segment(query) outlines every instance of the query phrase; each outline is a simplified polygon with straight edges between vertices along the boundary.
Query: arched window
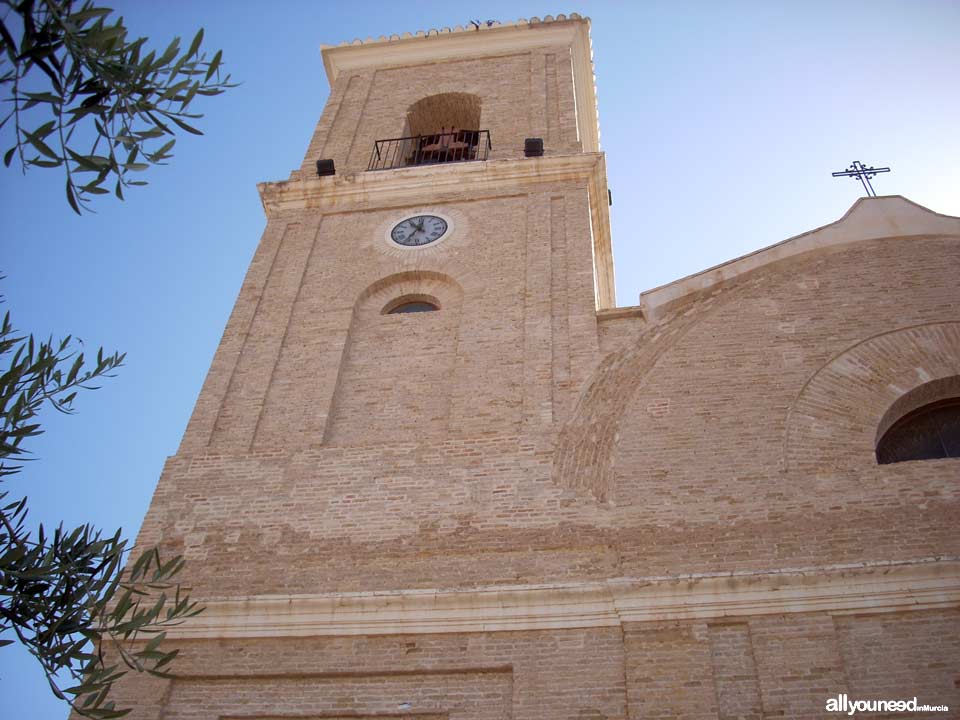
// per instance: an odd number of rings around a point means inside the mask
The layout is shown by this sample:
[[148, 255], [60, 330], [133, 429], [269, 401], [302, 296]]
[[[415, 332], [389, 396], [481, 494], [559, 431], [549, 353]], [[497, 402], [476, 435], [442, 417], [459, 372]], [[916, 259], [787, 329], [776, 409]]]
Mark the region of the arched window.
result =
[[438, 310], [438, 307], [429, 302], [419, 301], [412, 301], [403, 303], [394, 307], [387, 312], [387, 314], [412, 313], [435, 311]]
[[436, 298], [431, 295], [421, 294], [407, 294], [395, 298], [386, 304], [381, 310], [381, 314], [395, 314], [429, 312], [440, 310], [440, 303]]
[[913, 410], [897, 420], [884, 432], [877, 445], [876, 453], [878, 464], [887, 464], [915, 460], [947, 458], [960, 458], [960, 397], [951, 397], [927, 404]]

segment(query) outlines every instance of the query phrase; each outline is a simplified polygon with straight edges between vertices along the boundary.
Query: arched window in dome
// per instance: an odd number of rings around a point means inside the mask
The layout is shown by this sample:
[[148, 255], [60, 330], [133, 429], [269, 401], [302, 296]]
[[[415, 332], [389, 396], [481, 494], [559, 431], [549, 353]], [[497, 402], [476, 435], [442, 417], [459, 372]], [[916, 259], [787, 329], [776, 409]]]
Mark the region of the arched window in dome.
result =
[[951, 458], [960, 458], [960, 397], [950, 397], [926, 404], [909, 412], [895, 421], [884, 433], [877, 444], [876, 453], [878, 464], [886, 464], [916, 460]]

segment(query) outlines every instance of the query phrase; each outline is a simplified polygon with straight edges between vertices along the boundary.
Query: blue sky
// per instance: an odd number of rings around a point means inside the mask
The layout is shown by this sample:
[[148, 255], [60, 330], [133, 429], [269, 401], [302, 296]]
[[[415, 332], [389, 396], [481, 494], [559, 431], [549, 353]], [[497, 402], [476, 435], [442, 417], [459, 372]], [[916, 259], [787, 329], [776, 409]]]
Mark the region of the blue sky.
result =
[[[223, 49], [227, 68], [243, 85], [198, 105], [205, 137], [181, 137], [170, 165], [148, 172], [149, 187], [129, 191], [127, 202], [98, 202], [96, 214], [78, 218], [67, 208], [58, 171], [0, 170], [0, 269], [7, 277], [0, 288], [17, 327], [39, 335], [78, 335], [92, 351], [99, 346], [127, 351], [127, 365], [100, 390], [81, 396], [77, 417], [46, 416], [46, 434], [31, 446], [38, 460], [7, 486], [13, 495], [29, 494], [34, 519], [49, 525], [90, 523], [135, 536], [165, 458], [175, 450], [265, 222], [255, 186], [259, 181], [284, 179], [299, 164], [328, 93], [319, 44], [465, 23], [472, 18], [504, 20], [574, 11], [591, 17], [603, 146], [615, 203], [611, 210], [619, 305], [636, 305], [639, 292], [836, 220], [862, 193], [858, 182], [829, 176], [856, 160], [893, 170], [874, 179], [878, 194], [901, 194], [940, 213], [960, 215], [960, 4], [945, 0], [904, 2], [583, 2], [580, 6], [488, 1], [474, 9], [447, 2], [289, 2], [266, 9], [261, 1], [114, 2], [134, 34], [148, 35], [158, 46], [205, 27], [207, 49]], [[50, 695], [38, 670], [14, 647], [0, 649], [0, 718], [64, 718], [66, 710]]]

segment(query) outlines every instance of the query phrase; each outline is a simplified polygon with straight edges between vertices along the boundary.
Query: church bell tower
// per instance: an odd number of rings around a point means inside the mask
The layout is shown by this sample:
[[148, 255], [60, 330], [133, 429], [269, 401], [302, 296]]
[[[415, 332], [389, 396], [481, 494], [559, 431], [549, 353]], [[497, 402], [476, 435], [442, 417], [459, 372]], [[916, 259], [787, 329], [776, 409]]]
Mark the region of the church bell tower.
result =
[[[555, 436], [598, 358], [597, 310], [615, 305], [605, 166], [601, 155], [588, 19], [563, 15], [508, 24], [489, 23], [322, 48], [331, 94], [300, 165], [287, 180], [258, 186], [268, 221], [177, 454], [168, 460], [138, 541], [186, 556], [186, 583], [207, 611], [170, 635], [183, 645], [175, 681], [127, 680], [144, 717], [193, 717], [195, 698], [220, 716], [272, 716], [297, 705], [328, 718], [330, 697], [347, 717], [380, 717], [411, 705], [425, 713], [410, 717], [488, 717], [485, 713], [449, 714], [447, 694], [466, 708], [499, 707], [491, 717], [509, 716], [511, 674], [492, 656], [466, 664], [455, 657], [396, 664], [396, 638], [408, 632], [437, 631], [414, 623], [400, 628], [364, 602], [383, 592], [424, 599], [429, 588], [539, 582], [605, 563], [603, 546], [558, 553], [519, 553], [540, 531], [501, 532], [532, 512], [555, 524], [557, 510], [574, 495], [549, 481]], [[438, 683], [447, 689], [417, 704], [418, 686]], [[344, 609], [344, 598], [360, 599], [359, 615]], [[416, 652], [418, 641], [409, 639], [401, 652]], [[351, 667], [361, 674], [336, 680]]]
[[282, 452], [400, 442], [429, 442], [547, 430], [570, 409], [573, 391], [596, 359], [596, 309], [614, 305], [604, 162], [598, 150], [598, 128], [587, 21], [575, 17], [547, 22], [486, 26], [323, 48], [323, 58], [331, 86], [330, 97], [301, 164], [288, 180], [259, 186], [268, 224], [180, 452]]

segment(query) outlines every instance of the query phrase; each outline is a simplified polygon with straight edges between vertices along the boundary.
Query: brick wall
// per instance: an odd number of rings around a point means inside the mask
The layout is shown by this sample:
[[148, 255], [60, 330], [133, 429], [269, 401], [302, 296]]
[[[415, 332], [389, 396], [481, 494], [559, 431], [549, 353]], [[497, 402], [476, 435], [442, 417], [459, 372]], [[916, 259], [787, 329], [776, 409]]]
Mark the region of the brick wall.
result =
[[[826, 700], [843, 692], [853, 699], [910, 699], [957, 708], [960, 702], [956, 661], [960, 619], [956, 610], [859, 616], [810, 613], [727, 619], [719, 623], [693, 622], [628, 623], [623, 627], [576, 630], [334, 638], [288, 638], [181, 642], [174, 680], [131, 676], [118, 687], [117, 701], [137, 703], [136, 719], [269, 718], [396, 717], [606, 720], [653, 718], [825, 718]], [[953, 712], [909, 715], [915, 717], [956, 717]]]
[[[509, 632], [488, 634], [282, 639], [183, 643], [174, 681], [137, 678], [122, 687], [122, 700], [162, 689], [165, 696], [164, 719], [295, 717], [299, 718], [364, 717], [439, 717], [453, 720], [547, 718], [577, 720], [626, 717], [620, 630], [598, 629], [533, 633]], [[139, 709], [139, 718], [159, 718], [157, 707]]]
[[[500, 433], [477, 431], [491, 422], [449, 428], [428, 440], [383, 441], [380, 428], [367, 444], [355, 433], [350, 443], [322, 442], [298, 449], [184, 452], [168, 463], [140, 539], [187, 553], [187, 578], [199, 597], [546, 582], [708, 571], [759, 570], [873, 560], [900, 560], [957, 554], [955, 460], [876, 467], [875, 462], [829, 461], [814, 469], [783, 463], [788, 409], [813, 374], [846, 346], [902, 325], [926, 327], [947, 321], [958, 261], [955, 242], [932, 240], [862, 243], [823, 258], [815, 253], [726, 287], [709, 303], [658, 328], [641, 328], [633, 345], [621, 317], [615, 341], [641, 361], [620, 363], [621, 379], [604, 414], [616, 427], [614, 504], [599, 504], [587, 489], [567, 486], [553, 455], [563, 415], [525, 414], [547, 400], [555, 409], [558, 389], [527, 388]], [[865, 616], [795, 615], [742, 618], [731, 624], [629, 624], [609, 653], [618, 671], [591, 686], [605, 698], [628, 697], [631, 717], [821, 717], [826, 696], [843, 691], [860, 698], [909, 697], [956, 706], [958, 616], [954, 610]], [[351, 713], [376, 714], [386, 708], [366, 678], [308, 678], [193, 679], [187, 664], [164, 702], [189, 707], [194, 698], [273, 697], [297, 687], [298, 713], [336, 713], [336, 698], [351, 697]], [[555, 348], [535, 335], [548, 329], [575, 344], [554, 313], [564, 304], [529, 293], [517, 297], [515, 320], [480, 314], [499, 333], [516, 329], [513, 349], [491, 344], [488, 359], [522, 351], [526, 362], [505, 383], [537, 367], [559, 375]], [[507, 691], [500, 685], [446, 675], [450, 662], [437, 660], [437, 676], [375, 682], [388, 696], [466, 697], [476, 690], [500, 709]], [[512, 717], [579, 717], [580, 705], [570, 698], [548, 712], [538, 694], [514, 683]], [[450, 272], [464, 287], [461, 328], [475, 293], [484, 291], [474, 275]], [[465, 704], [453, 710], [427, 704], [426, 713], [484, 717], [484, 711]], [[365, 662], [345, 639], [334, 656], [337, 663]], [[195, 647], [227, 663], [223, 645], [197, 642]], [[357, 315], [334, 307], [346, 334]], [[911, 276], [909, 289], [886, 270], [892, 265]], [[499, 377], [489, 373], [468, 392], [482, 392]], [[663, 350], [649, 355], [649, 334], [659, 332]], [[801, 366], [790, 365], [784, 348], [800, 348]], [[362, 297], [370, 276], [357, 278], [353, 298]], [[323, 317], [299, 307], [280, 317]], [[583, 387], [602, 380], [610, 362], [598, 362], [599, 371]], [[382, 356], [422, 336], [411, 331]], [[317, 366], [316, 377], [336, 384], [336, 374]], [[513, 641], [510, 652], [530, 653], [526, 639]], [[568, 428], [588, 409], [583, 394]], [[296, 420], [289, 437], [299, 443], [304, 425]], [[288, 411], [297, 413], [295, 386], [290, 387]], [[266, 351], [267, 335], [257, 337], [253, 352]], [[289, 641], [262, 641], [257, 646], [281, 648]], [[286, 341], [308, 331], [291, 325]], [[286, 365], [306, 373], [302, 357]], [[617, 717], [617, 708], [609, 705], [600, 717]], [[936, 339], [941, 333], [922, 347], [938, 353]], [[277, 424], [285, 415], [263, 412]]]

